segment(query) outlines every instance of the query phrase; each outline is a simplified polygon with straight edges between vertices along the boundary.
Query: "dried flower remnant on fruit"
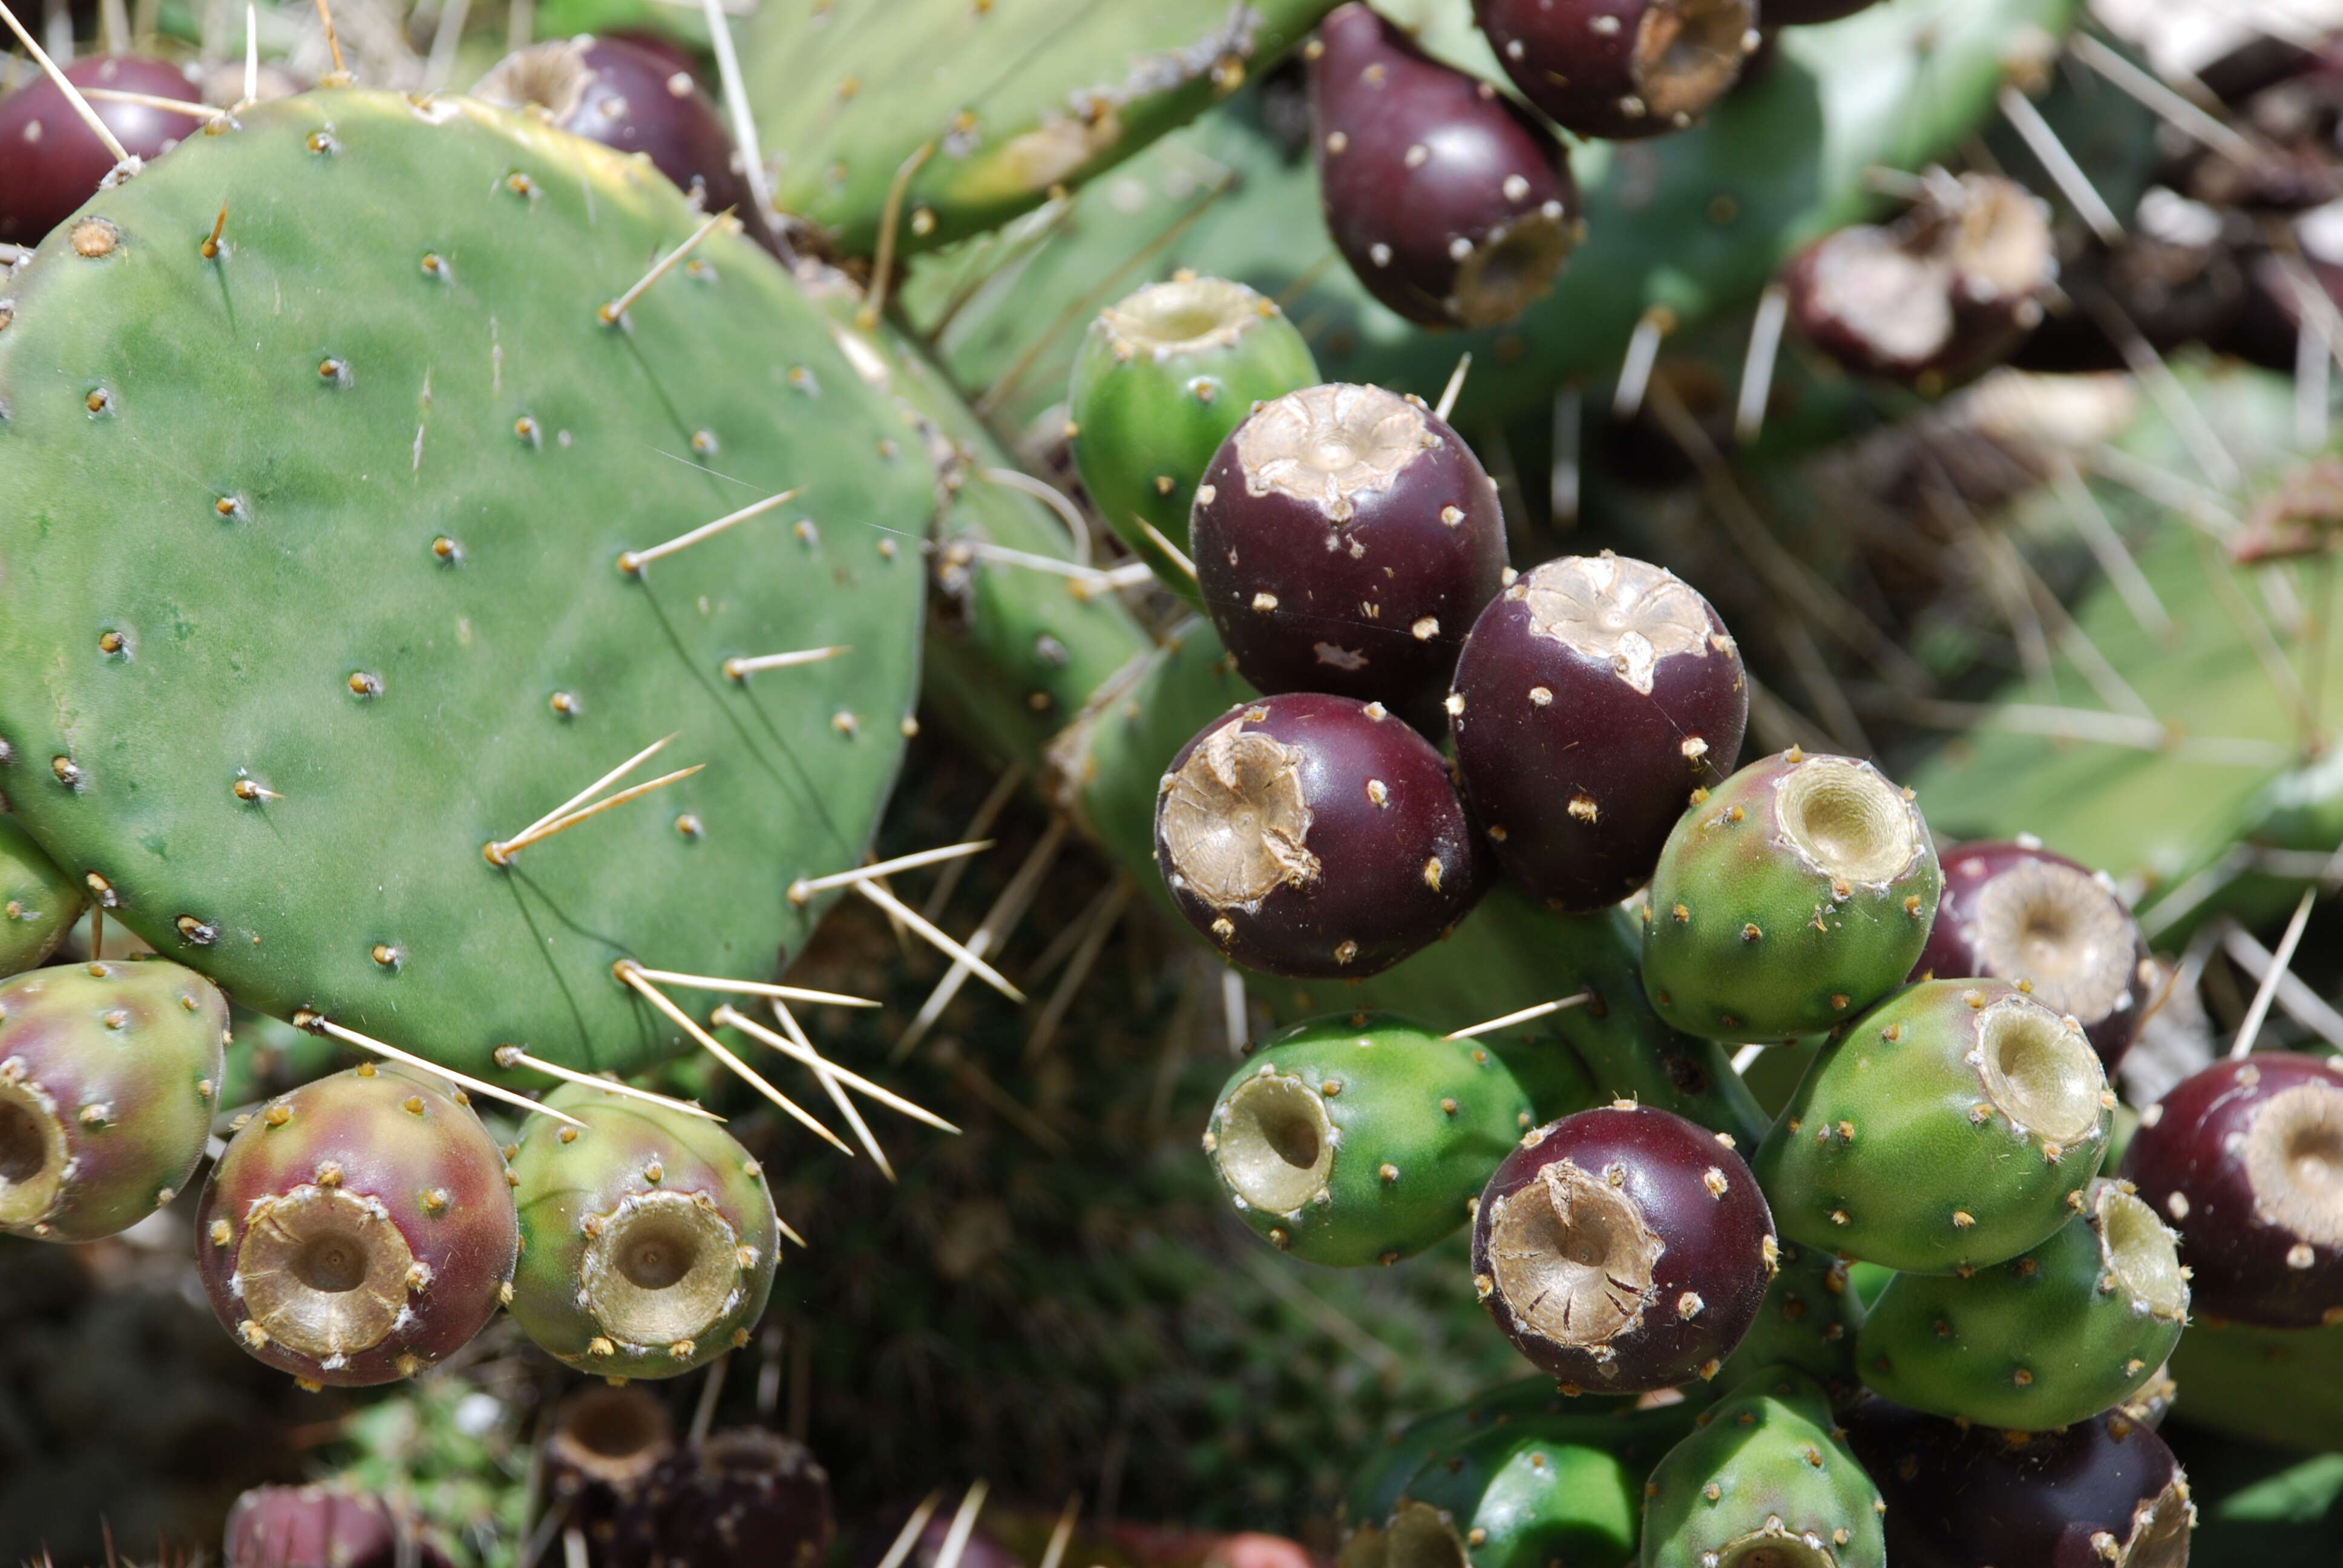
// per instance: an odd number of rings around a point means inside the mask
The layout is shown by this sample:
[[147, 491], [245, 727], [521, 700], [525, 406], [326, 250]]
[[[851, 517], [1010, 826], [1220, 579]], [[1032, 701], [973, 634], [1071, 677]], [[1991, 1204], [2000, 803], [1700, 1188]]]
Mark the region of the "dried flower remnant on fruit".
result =
[[1332, 384], [1302, 389], [1265, 406], [1244, 423], [1236, 436], [1238, 459], [1249, 491], [1256, 496], [1280, 492], [1316, 506], [1331, 519], [1341, 523], [1354, 515], [1356, 497], [1389, 487], [1420, 451], [1437, 443], [1421, 407], [1379, 387]]
[[1491, 1204], [1488, 1258], [1496, 1283], [1523, 1325], [1560, 1344], [1594, 1349], [1636, 1329], [1652, 1301], [1654, 1270], [1664, 1247], [1632, 1200], [1566, 1159], [1545, 1166], [1537, 1181]]
[[1302, 750], [1246, 729], [1242, 717], [1216, 730], [1172, 777], [1162, 809], [1162, 834], [1172, 861], [1166, 869], [1213, 909], [1251, 908], [1282, 884], [1305, 885], [1318, 875], [1320, 862], [1304, 845], [1312, 816], [1302, 796], [1300, 774]]
[[1532, 633], [1553, 638], [1588, 658], [1608, 663], [1619, 678], [1642, 695], [1651, 695], [1657, 661], [1680, 653], [1704, 657], [1709, 653], [1710, 610], [1702, 597], [1664, 568], [1606, 552], [1599, 557], [1570, 557], [1537, 569], [1506, 591], [1530, 608]]
[[1796, 767], [1782, 782], [1776, 795], [1776, 819], [1783, 839], [1819, 871], [1849, 883], [1885, 884], [1905, 873], [1926, 850], [1926, 841], [1909, 805], [1891, 784], [1866, 765], [1843, 758], [1815, 757]]

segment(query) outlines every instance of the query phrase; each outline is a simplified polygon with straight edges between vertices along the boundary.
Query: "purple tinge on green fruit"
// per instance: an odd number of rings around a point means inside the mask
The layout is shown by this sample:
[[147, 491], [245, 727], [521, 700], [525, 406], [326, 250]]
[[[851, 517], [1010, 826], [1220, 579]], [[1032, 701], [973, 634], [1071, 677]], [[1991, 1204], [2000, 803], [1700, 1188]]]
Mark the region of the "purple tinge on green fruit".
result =
[[1544, 125], [1485, 81], [1429, 57], [1398, 27], [1359, 3], [1336, 9], [1321, 25], [1311, 68], [1312, 130], [1327, 229], [1361, 283], [1380, 301], [1407, 319], [1433, 327], [1483, 327], [1510, 322], [1544, 294], [1578, 241], [1582, 226], [1577, 192], [1564, 149]]
[[44, 963], [81, 914], [85, 903], [85, 887], [54, 861], [12, 818], [0, 813], [0, 978], [32, 969]]
[[168, 961], [80, 963], [30, 970], [0, 981], [0, 1231], [45, 1240], [83, 1242], [121, 1231], [169, 1203], [193, 1174], [206, 1145], [222, 1078], [229, 1010], [219, 990], [200, 976]]
[[1489, 879], [1489, 869], [1443, 759], [1419, 734], [1378, 705], [1320, 693], [1270, 697], [1232, 709], [1187, 742], [1161, 779], [1155, 814], [1155, 858], [1176, 908], [1226, 956], [1247, 967], [1293, 978], [1344, 978], [1374, 974], [1433, 941], [1469, 912]]
[[198, 1267], [216, 1316], [250, 1354], [310, 1382], [361, 1386], [413, 1375], [458, 1350], [478, 1332], [508, 1294], [518, 1243], [515, 1210], [504, 1159], [468, 1105], [422, 1072], [368, 1064], [308, 1083], [252, 1112], [215, 1165], [198, 1211]]
[[1459, 657], [1448, 706], [1461, 781], [1502, 867], [1539, 899], [1570, 910], [1591, 910], [1615, 903], [1645, 882], [1694, 791], [1720, 784], [1736, 761], [1747, 718], [1748, 692], [1738, 648], [1704, 598], [1665, 569], [1605, 551], [1598, 557], [1564, 557], [1523, 573], [1480, 614]]
[[1473, 1235], [1474, 1288], [1499, 1327], [1523, 1355], [1571, 1389], [1636, 1393], [1715, 1375], [1754, 1322], [1777, 1263], [1778, 1247], [1765, 1194], [1728, 1140], [1669, 1112], [1623, 1102], [1575, 1114], [1527, 1133], [1491, 1177], [1475, 1215]]
[[2110, 1411], [2054, 1432], [2024, 1433], [1943, 1420], [1873, 1397], [1843, 1414], [1847, 1442], [1882, 1491], [1889, 1559], [1899, 1568], [1971, 1568], [1979, 1563], [2026, 1563], [2030, 1568], [2182, 1568], [2196, 1517], [2188, 1483], [2172, 1452], [2155, 1431], [2121, 1411]]
[[2066, 1223], [2106, 1157], [2115, 1101], [2101, 1066], [2077, 1025], [2001, 980], [1937, 980], [1906, 987], [1849, 1025], [1818, 1054], [1753, 1159], [1785, 1237], [1892, 1268], [1932, 1272], [2000, 1262], [2044, 1241]]
[[2057, 264], [2047, 206], [2023, 186], [2000, 176], [1933, 176], [1922, 199], [1893, 226], [1853, 226], [1820, 238], [1792, 261], [1784, 274], [1792, 319], [1809, 342], [1851, 371], [1906, 383], [1975, 375], [2006, 357], [2044, 317], [2044, 301], [2057, 278]]
[[1474, 15], [1516, 88], [1564, 128], [1579, 136], [1620, 139], [1657, 136], [1689, 126], [1737, 81], [1745, 59], [1759, 44], [1755, 0], [1474, 0]]
[[257, 1487], [240, 1495], [229, 1513], [222, 1553], [223, 1568], [448, 1568], [451, 1561], [407, 1513], [381, 1498], [328, 1485]]
[[1845, 1443], [1821, 1389], [1795, 1368], [1775, 1365], [1752, 1374], [1697, 1418], [1700, 1424], [1660, 1462], [1647, 1480], [1640, 1564], [1647, 1568], [1885, 1568], [1879, 1490]]
[[1986, 977], [2026, 983], [2034, 1000], [2078, 1021], [2110, 1073], [2136, 1039], [2145, 1010], [2158, 980], [2138, 924], [2107, 878], [2027, 841], [1963, 844], [1941, 853], [1944, 890], [1915, 979]]
[[772, 249], [775, 243], [739, 165], [734, 143], [713, 106], [689, 72], [642, 45], [624, 39], [583, 35], [533, 44], [508, 55], [473, 87], [472, 96], [505, 108], [535, 110], [558, 127], [626, 153], [639, 153], [710, 214], [729, 209], [760, 243]]
[[615, 1092], [572, 1084], [545, 1102], [584, 1125], [537, 1119], [510, 1161], [523, 1244], [513, 1279], [511, 1314], [539, 1346], [576, 1369], [614, 1376], [675, 1376], [743, 1344], [764, 1308], [779, 1258], [779, 1236], [775, 1211], [759, 1163], [718, 1123]]
[[[84, 122], [63, 91], [45, 74], [34, 69], [29, 79], [0, 101], [0, 149], [5, 149], [6, 178], [0, 178], [0, 240], [32, 246], [94, 196], [115, 165], [115, 156]], [[191, 100], [196, 91], [180, 67], [160, 59], [129, 54], [88, 56], [65, 66], [64, 75], [77, 87], [106, 89], [176, 101]], [[89, 104], [127, 153], [145, 160], [158, 157], [203, 127], [205, 121], [193, 115], [113, 99], [96, 99]]]
[[1444, 689], [1464, 633], [1501, 587], [1505, 563], [1504, 528], [1494, 483], [1460, 437], [1421, 401], [1371, 386], [1332, 384], [1304, 388], [1258, 407], [1227, 437], [1197, 487], [1189, 533], [1205, 606], [1242, 675], [1267, 693], [1322, 692], [1383, 703], [1414, 721], [1436, 729], [1438, 694]]
[[1937, 904], [1940, 879], [1935, 850], [1910, 790], [1897, 789], [1867, 762], [1836, 756], [1808, 756], [1795, 749], [1745, 767], [1682, 815], [1669, 835], [1653, 875], [1644, 914], [1644, 983], [1654, 1008], [1673, 1027], [1723, 1040], [1779, 1042], [1845, 1023], [1901, 982], [1920, 956]]
[[1200, 589], [1163, 545], [1189, 552], [1189, 519], [1197, 484], [1231, 430], [1258, 404], [1314, 384], [1319, 379], [1309, 347], [1275, 303], [1239, 282], [1183, 275], [1140, 289], [1099, 312], [1076, 357], [1068, 392], [1068, 443], [1095, 510], [1124, 545], [1151, 564], [1167, 588], [1199, 603]]
[[772, 1431], [746, 1427], [722, 1430], [668, 1458], [620, 1513], [614, 1534], [611, 1560], [621, 1568], [819, 1568], [830, 1547], [834, 1528], [828, 1473], [803, 1444]]
[[1342, 1014], [1299, 1024], [1262, 1045], [1225, 1082], [1204, 1134], [1204, 1149], [1241, 1218], [1272, 1244], [1309, 1261], [1341, 1266], [1393, 1263], [1462, 1229], [1487, 1180], [1533, 1120], [1530, 1099], [1509, 1068], [1483, 1042], [1453, 1040], [1391, 1014]]
[[1896, 1273], [1872, 1305], [1857, 1337], [1858, 1370], [1874, 1392], [1933, 1414], [2021, 1431], [2048, 1431], [2097, 1415], [2132, 1397], [2155, 1377], [2181, 1338], [2191, 1292], [2172, 1231], [2122, 1182], [2102, 1181], [2077, 1197], [2075, 1217], [2048, 1239], [2005, 1262], [1949, 1274]]
[[2343, 1075], [2334, 1059], [2263, 1051], [2212, 1065], [2181, 1083], [2144, 1113], [2125, 1154], [2122, 1171], [2148, 1205], [2177, 1228], [2197, 1303], [2207, 1313], [2266, 1328], [2300, 1328], [2343, 1322]]

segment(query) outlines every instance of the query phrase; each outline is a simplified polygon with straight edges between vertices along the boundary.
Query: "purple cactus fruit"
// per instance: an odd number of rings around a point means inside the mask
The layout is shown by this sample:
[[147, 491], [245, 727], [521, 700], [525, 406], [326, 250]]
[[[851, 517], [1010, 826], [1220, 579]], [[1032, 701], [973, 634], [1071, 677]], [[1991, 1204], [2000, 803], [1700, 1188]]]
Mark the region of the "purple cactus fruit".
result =
[[[32, 246], [93, 196], [116, 162], [114, 156], [81, 119], [64, 94], [47, 75], [35, 71], [31, 79], [0, 101], [0, 240]], [[76, 87], [110, 89], [180, 101], [193, 100], [195, 90], [177, 65], [136, 55], [87, 56], [65, 67], [64, 74]], [[121, 101], [92, 100], [90, 105], [127, 152], [143, 159], [156, 158], [203, 126], [199, 117]]]
[[252, 1354], [309, 1382], [362, 1386], [413, 1375], [461, 1347], [486, 1323], [508, 1292], [518, 1249], [518, 1222], [502, 1155], [468, 1106], [418, 1071], [365, 1064], [277, 1097], [245, 1122], [214, 1168], [198, 1211], [198, 1268], [218, 1319]]
[[1850, 371], [1907, 384], [1973, 376], [2007, 357], [2043, 318], [2043, 300], [2056, 281], [2057, 266], [2046, 205], [2013, 181], [1988, 175], [1932, 180], [1928, 194], [1894, 226], [1854, 226], [1825, 236], [1793, 259], [1784, 275], [1793, 322], [1811, 343]]
[[676, 186], [697, 196], [703, 208], [711, 213], [730, 208], [757, 239], [771, 249], [772, 240], [739, 164], [733, 138], [691, 73], [667, 55], [628, 39], [583, 35], [531, 45], [508, 55], [474, 87], [473, 96], [508, 108], [531, 107], [560, 128], [625, 152], [641, 152]]
[[0, 1231], [55, 1241], [85, 1241], [121, 1232], [168, 1204], [192, 1177], [206, 1148], [223, 1068], [229, 1010], [225, 997], [206, 979], [176, 964], [151, 960], [83, 963], [31, 970], [0, 981]]
[[2343, 1060], [2268, 1051], [2216, 1063], [2187, 1079], [2143, 1113], [2121, 1167], [2141, 1198], [2180, 1232], [2180, 1261], [2191, 1270], [2191, 1297], [2201, 1312], [2260, 1327], [2291, 1328], [2343, 1322]]
[[1573, 1115], [1529, 1132], [1493, 1174], [1475, 1212], [1472, 1247], [1475, 1290], [1500, 1328], [1524, 1357], [1562, 1382], [1565, 1392], [1639, 1392], [1714, 1376], [1755, 1322], [1778, 1261], [1777, 1241], [1765, 1195], [1729, 1140], [1672, 1113], [1624, 1101]]
[[1518, 90], [1564, 128], [1580, 136], [1616, 139], [1648, 137], [1689, 126], [1731, 87], [1760, 41], [1756, 0], [1473, 0], [1475, 18]]
[[2159, 1435], [2119, 1408], [2048, 1432], [2021, 1432], [1930, 1416], [1873, 1396], [1843, 1414], [1847, 1442], [1882, 1493], [1888, 1560], [1898, 1568], [1975, 1568], [1978, 1564], [2022, 1564], [2028, 1568], [2183, 1568], [2196, 1516], [2187, 1476]]
[[1333, 384], [1303, 388], [1257, 407], [1224, 440], [1197, 487], [1189, 532], [1206, 608], [1239, 669], [1257, 689], [1271, 694], [1318, 691], [1379, 702], [1430, 724], [1464, 633], [1501, 586], [1506, 558], [1503, 520], [1493, 483], [1459, 436], [1419, 401], [1375, 387]]
[[257, 1487], [240, 1495], [229, 1513], [223, 1548], [223, 1568], [451, 1568], [447, 1556], [419, 1530], [413, 1520], [381, 1499], [323, 1485]]
[[1488, 83], [1429, 57], [1398, 27], [1355, 2], [1326, 17], [1312, 52], [1311, 89], [1317, 165], [1328, 230], [1363, 286], [1392, 310], [1422, 325], [1475, 328], [1510, 322], [1546, 292], [1580, 237], [1579, 200], [1564, 151], [1546, 128]]
[[1155, 817], [1156, 859], [1177, 909], [1231, 960], [1270, 973], [1295, 978], [1356, 978], [1382, 971], [1443, 934], [1470, 911], [1488, 880], [1488, 869], [1442, 756], [1418, 734], [1378, 705], [1322, 694], [1295, 694], [1238, 706], [1214, 720], [1181, 749], [1161, 779]]
[[835, 1530], [827, 1473], [802, 1443], [759, 1427], [720, 1431], [667, 1459], [623, 1511], [618, 1523], [613, 1561], [626, 1568], [816, 1568], [825, 1560]]
[[589, 1541], [607, 1549], [619, 1508], [648, 1484], [659, 1465], [676, 1451], [673, 1424], [664, 1403], [637, 1383], [595, 1383], [579, 1389], [563, 1401], [539, 1451], [549, 1494], [568, 1510], [568, 1520], [588, 1532]]
[[1567, 557], [1542, 564], [1516, 579], [1482, 614], [1464, 642], [1448, 703], [1460, 779], [1502, 866], [1534, 895], [1566, 910], [1589, 911], [1617, 902], [1645, 881], [1694, 790], [1720, 783], [1734, 769], [1745, 727], [1749, 697], [1738, 648], [1704, 598], [1663, 568], [1606, 551], [1595, 558]]
[[2029, 841], [1963, 844], [1943, 852], [1941, 901], [1913, 978], [1990, 978], [2026, 984], [2036, 1000], [2077, 1020], [2110, 1074], [2137, 1036], [2144, 1010], [2158, 982], [2141, 930], [2109, 879]]

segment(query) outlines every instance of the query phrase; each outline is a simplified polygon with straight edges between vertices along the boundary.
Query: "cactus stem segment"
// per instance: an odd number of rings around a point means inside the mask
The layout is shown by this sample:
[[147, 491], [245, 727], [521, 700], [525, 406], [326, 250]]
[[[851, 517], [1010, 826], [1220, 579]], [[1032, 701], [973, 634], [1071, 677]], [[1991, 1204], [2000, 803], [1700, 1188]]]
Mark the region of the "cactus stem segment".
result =
[[116, 171], [107, 177], [110, 183], [116, 175], [136, 174], [140, 166], [140, 160], [129, 154], [77, 87], [73, 84], [5, 4], [0, 4], [0, 17], [63, 95], [78, 116], [116, 160]]
[[650, 1102], [695, 1117], [720, 1123], [724, 1119], [699, 1106], [610, 1079], [580, 1072], [543, 1060], [510, 1044], [499, 1046], [493, 1054], [497, 1064], [503, 1069], [528, 1068], [566, 1081], [574, 1082]]
[[784, 1111], [851, 1158], [852, 1151], [830, 1130], [771, 1084], [715, 1039], [644, 977], [642, 970], [630, 960], [620, 959], [612, 966], [615, 977], [630, 987], [723, 1065]]
[[689, 236], [655, 263], [644, 276], [619, 296], [598, 307], [597, 317], [604, 326], [615, 327], [621, 322], [628, 308], [672, 268], [680, 262], [713, 231], [733, 216], [733, 210], [728, 207], [708, 218]]
[[801, 487], [794, 487], [645, 549], [622, 551], [616, 560], [620, 574], [639, 578], [642, 569], [656, 560], [679, 552], [733, 527], [788, 503], [801, 493]]
[[720, 666], [721, 673], [728, 678], [744, 683], [749, 674], [770, 669], [792, 668], [823, 662], [850, 651], [850, 648], [840, 645], [746, 658], [728, 658]]
[[802, 906], [818, 893], [891, 875], [897, 872], [980, 852], [992, 847], [994, 840], [986, 839], [924, 850], [817, 878], [794, 880], [787, 890], [791, 902]]
[[292, 1021], [298, 1028], [334, 1038], [381, 1057], [398, 1061], [460, 1086], [463, 1090], [508, 1102], [528, 1113], [547, 1115], [577, 1126], [576, 1120], [526, 1096], [449, 1070], [427, 1060], [396, 1048], [305, 1009], [297, 1010]]
[[900, 1112], [946, 1132], [956, 1133], [960, 1130], [948, 1121], [880, 1085], [825, 1059], [804, 1039], [792, 1016], [777, 1008], [789, 1030], [788, 1037], [773, 1032], [729, 1006], [719, 1007], [710, 1020], [715, 1025], [736, 1027], [769, 1046], [809, 1065], [826, 1078], [831, 1078]]
[[1543, 1002], [1448, 1033], [1442, 1038], [1451, 1040], [1471, 1039], [1585, 1004], [1593, 1000], [1595, 994], [1591, 990], [1582, 990], [1568, 997]]

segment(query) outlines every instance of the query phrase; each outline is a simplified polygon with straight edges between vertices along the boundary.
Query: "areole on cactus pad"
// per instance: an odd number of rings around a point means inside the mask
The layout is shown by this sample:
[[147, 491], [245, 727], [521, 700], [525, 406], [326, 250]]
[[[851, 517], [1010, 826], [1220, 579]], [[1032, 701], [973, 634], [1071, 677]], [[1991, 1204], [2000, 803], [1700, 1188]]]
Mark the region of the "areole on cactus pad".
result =
[[[598, 146], [470, 102], [329, 89], [247, 109], [91, 204], [37, 250], [0, 315], [0, 453], [13, 497], [0, 532], [11, 609], [0, 629], [0, 778], [20, 821], [116, 919], [266, 1011], [313, 1013], [446, 1065], [487, 1073], [503, 1042], [577, 1069], [628, 1069], [675, 1049], [669, 1023], [612, 975], [614, 961], [763, 980], [803, 940], [820, 906], [790, 901], [789, 883], [857, 864], [894, 775], [915, 689], [932, 473], [912, 426], [862, 383], [826, 323], [763, 253], [716, 231], [638, 295], [628, 290], [708, 224], [655, 172]], [[588, 809], [594, 781], [664, 740], [658, 761], [604, 785], [668, 784], [521, 849], [524, 830]], [[760, 655], [828, 649], [820, 663], [754, 671]]]

